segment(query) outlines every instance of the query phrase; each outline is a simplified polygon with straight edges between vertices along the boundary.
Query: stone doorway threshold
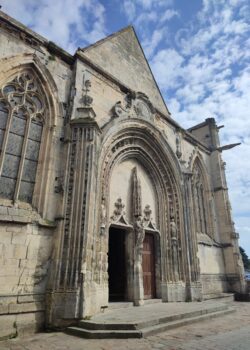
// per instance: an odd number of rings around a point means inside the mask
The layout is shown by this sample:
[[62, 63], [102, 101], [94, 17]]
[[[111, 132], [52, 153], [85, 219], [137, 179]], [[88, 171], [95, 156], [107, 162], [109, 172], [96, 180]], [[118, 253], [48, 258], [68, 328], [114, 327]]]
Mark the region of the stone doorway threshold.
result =
[[202, 302], [193, 302], [187, 303], [183, 302], [173, 303], [151, 303], [138, 307], [131, 307], [107, 310], [104, 313], [93, 316], [90, 320], [81, 320], [76, 327], [68, 327], [65, 331], [65, 333], [86, 338], [98, 339], [113, 338], [140, 338], [192, 323], [200, 322], [209, 318], [221, 316], [236, 311], [229, 307], [228, 303], [219, 302], [214, 300], [210, 300]]

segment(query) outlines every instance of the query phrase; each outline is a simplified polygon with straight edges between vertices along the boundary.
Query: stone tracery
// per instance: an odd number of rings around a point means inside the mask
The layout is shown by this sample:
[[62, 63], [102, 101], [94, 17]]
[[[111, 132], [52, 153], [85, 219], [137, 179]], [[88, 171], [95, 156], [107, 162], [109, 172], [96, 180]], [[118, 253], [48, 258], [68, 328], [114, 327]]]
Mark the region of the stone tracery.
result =
[[192, 193], [193, 191], [193, 201], [195, 224], [196, 233], [203, 233], [207, 234], [211, 236], [212, 235], [211, 228], [209, 222], [211, 216], [210, 211], [208, 204], [208, 191], [205, 180], [203, 175], [201, 166], [200, 161], [196, 159], [193, 166]]
[[[2, 87], [0, 93], [1, 127], [1, 150], [0, 165], [1, 173], [0, 188], [1, 196], [15, 201], [19, 200], [31, 203], [34, 186], [43, 128], [46, 114], [46, 104], [43, 92], [37, 79], [32, 72], [28, 70], [20, 73]], [[14, 143], [17, 147], [13, 148]]]

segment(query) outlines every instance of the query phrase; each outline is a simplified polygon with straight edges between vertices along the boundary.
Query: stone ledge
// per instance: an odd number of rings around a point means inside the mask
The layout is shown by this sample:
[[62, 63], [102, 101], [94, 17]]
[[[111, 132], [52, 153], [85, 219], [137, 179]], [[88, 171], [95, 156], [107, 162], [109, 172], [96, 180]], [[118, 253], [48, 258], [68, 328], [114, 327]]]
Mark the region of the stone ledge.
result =
[[23, 225], [32, 224], [37, 224], [42, 227], [53, 228], [57, 227], [57, 223], [54, 221], [49, 220], [41, 218], [38, 213], [35, 212], [29, 209], [25, 209], [9, 207], [4, 206], [0, 205], [0, 222], [19, 224]]
[[30, 303], [14, 304], [0, 305], [0, 315], [7, 315], [25, 313], [36, 312], [45, 311], [45, 306], [43, 302], [28, 302]]

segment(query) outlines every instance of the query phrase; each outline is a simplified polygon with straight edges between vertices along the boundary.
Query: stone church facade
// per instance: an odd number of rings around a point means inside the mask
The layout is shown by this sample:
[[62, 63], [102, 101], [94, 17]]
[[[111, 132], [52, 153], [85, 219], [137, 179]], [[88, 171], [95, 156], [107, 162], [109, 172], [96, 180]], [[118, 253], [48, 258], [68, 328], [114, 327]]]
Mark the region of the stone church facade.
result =
[[131, 301], [137, 306], [143, 305], [145, 299], [160, 298], [162, 302], [187, 301], [199, 301], [229, 292], [243, 292], [245, 287], [242, 264], [238, 246], [238, 238], [232, 219], [225, 175], [225, 165], [221, 156], [222, 151], [235, 145], [219, 146], [219, 128], [212, 117], [186, 131], [174, 121], [163, 99], [132, 27], [128, 27], [84, 49], [78, 49], [73, 56], [6, 15], [0, 12], [0, 241], [0, 336], [10, 336], [43, 326], [61, 327], [71, 324], [77, 320], [98, 313], [112, 301]]

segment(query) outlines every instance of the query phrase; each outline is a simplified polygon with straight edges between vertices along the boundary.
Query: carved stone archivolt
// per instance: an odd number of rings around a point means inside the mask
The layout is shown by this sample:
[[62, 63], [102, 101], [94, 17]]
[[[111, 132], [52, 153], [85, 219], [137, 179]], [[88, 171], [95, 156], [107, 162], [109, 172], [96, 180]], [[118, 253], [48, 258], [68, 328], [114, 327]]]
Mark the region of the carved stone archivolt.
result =
[[142, 118], [149, 119], [153, 117], [155, 112], [155, 110], [152, 104], [149, 99], [144, 93], [140, 92], [129, 92], [125, 97], [123, 102], [119, 101], [116, 103], [113, 109], [114, 113], [114, 117], [136, 118], [140, 117]]
[[[173, 281], [175, 274], [171, 255], [169, 254], [168, 245], [171, 241], [170, 232], [170, 216], [174, 215], [177, 229], [178, 251], [178, 264], [179, 280], [184, 279], [184, 261], [182, 256], [184, 240], [184, 235], [182, 212], [181, 191], [177, 184], [181, 182], [181, 172], [175, 155], [168, 152], [168, 145], [163, 146], [160, 142], [164, 142], [158, 133], [154, 135], [154, 127], [145, 121], [136, 122], [131, 120], [125, 128], [122, 121], [120, 127], [116, 125], [114, 134], [109, 130], [111, 136], [102, 144], [101, 165], [99, 171], [100, 177], [100, 181], [102, 188], [100, 192], [100, 206], [102, 197], [106, 198], [107, 203], [109, 202], [110, 184], [110, 180], [112, 172], [115, 166], [125, 160], [130, 158], [135, 159], [142, 165], [149, 175], [155, 190], [156, 202], [156, 225], [151, 218], [152, 210], [148, 204], [145, 208], [141, 208], [140, 189], [140, 180], [136, 169], [132, 170], [131, 182], [134, 189], [132, 195], [134, 203], [133, 208], [134, 221], [133, 225], [136, 237], [143, 237], [143, 230], [148, 229], [159, 231], [161, 236], [161, 243], [168, 254], [162, 266], [162, 272], [166, 280]], [[121, 210], [115, 207], [115, 212], [112, 216], [112, 223], [117, 222], [122, 215]], [[118, 205], [121, 206], [122, 202], [121, 200]]]

